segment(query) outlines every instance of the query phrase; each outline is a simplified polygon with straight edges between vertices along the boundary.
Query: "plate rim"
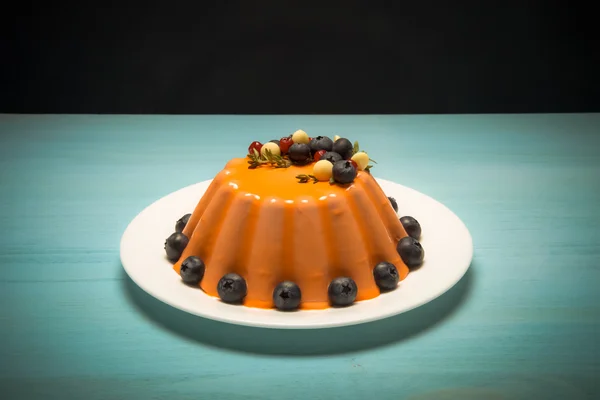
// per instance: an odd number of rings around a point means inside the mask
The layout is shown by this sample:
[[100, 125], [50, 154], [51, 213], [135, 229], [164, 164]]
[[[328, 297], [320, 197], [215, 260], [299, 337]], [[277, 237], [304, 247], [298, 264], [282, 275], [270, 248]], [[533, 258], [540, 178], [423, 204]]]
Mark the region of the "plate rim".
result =
[[[198, 317], [229, 324], [239, 325], [258, 328], [277, 329], [322, 329], [356, 325], [384, 319], [399, 315], [408, 312], [424, 305], [444, 295], [462, 279], [471, 266], [474, 254], [473, 239], [465, 223], [448, 207], [444, 204], [425, 194], [414, 189], [393, 181], [381, 178], [375, 178], [379, 184], [397, 186], [402, 189], [427, 198], [453, 217], [465, 234], [464, 252], [467, 256], [465, 264], [452, 280], [447, 282], [443, 289], [432, 296], [424, 296], [409, 306], [399, 307], [388, 312], [369, 315], [358, 319], [345, 320], [326, 323], [315, 323], [293, 324], [278, 322], [257, 322], [252, 320], [231, 318], [226, 315], [222, 315], [200, 312], [192, 307], [176, 304], [161, 293], [151, 289], [138, 278], [137, 274], [133, 272], [133, 268], [128, 267], [125, 257], [128, 235], [136, 222], [142, 218], [156, 206], [170, 197], [203, 185], [207, 187], [213, 179], [204, 180], [182, 187], [159, 198], [149, 204], [130, 220], [121, 237], [120, 244], [120, 256], [121, 266], [131, 280], [143, 291], [148, 295], [175, 309]], [[328, 313], [337, 312], [344, 313], [353, 308], [351, 307], [339, 309], [309, 310], [297, 311], [303, 313]], [[275, 314], [279, 315], [284, 313], [273, 309], [262, 309], [246, 308], [252, 312]], [[199, 290], [201, 295], [218, 302], [214, 297], [210, 296]], [[374, 301], [382, 297], [378, 296], [376, 298], [362, 301], [358, 303]], [[189, 290], [197, 290], [195, 287]], [[205, 187], [202, 194], [206, 191]]]

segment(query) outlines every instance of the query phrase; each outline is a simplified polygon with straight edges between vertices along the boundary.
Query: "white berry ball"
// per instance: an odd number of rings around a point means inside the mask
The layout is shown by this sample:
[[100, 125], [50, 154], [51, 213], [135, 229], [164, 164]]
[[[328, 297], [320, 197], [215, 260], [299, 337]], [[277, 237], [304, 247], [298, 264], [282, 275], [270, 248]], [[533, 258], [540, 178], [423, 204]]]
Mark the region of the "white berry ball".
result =
[[307, 144], [309, 143], [309, 137], [307, 133], [305, 131], [301, 130], [297, 130], [292, 136], [292, 140], [294, 143]]
[[333, 139], [334, 142], [338, 140], [339, 138], [340, 140], [340, 136], [339, 135], [335, 135]]
[[314, 164], [313, 171], [313, 175], [317, 180], [322, 181], [329, 181], [332, 176], [332, 172], [333, 164], [326, 160], [319, 160]]
[[263, 145], [261, 149], [261, 154], [264, 156], [266, 154], [266, 150], [270, 150], [270, 152], [274, 155], [281, 155], [281, 151], [279, 146], [275, 143], [271, 142], [268, 142]]
[[351, 157], [352, 160], [356, 162], [357, 165], [359, 170], [363, 170], [368, 166], [369, 160], [369, 156], [364, 152], [358, 152]]

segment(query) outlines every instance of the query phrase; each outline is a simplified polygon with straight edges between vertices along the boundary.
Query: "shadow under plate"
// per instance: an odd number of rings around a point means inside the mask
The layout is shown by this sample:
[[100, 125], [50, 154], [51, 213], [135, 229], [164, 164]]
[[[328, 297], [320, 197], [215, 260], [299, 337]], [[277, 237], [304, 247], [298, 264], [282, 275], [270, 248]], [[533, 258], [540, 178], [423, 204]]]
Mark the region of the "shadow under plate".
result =
[[442, 321], [449, 316], [469, 297], [474, 275], [474, 261], [458, 283], [436, 299], [412, 310], [395, 316], [372, 322], [342, 327], [319, 329], [277, 329], [259, 328], [225, 323], [196, 316], [177, 309], [156, 299], [144, 291], [132, 281], [122, 268], [124, 290], [127, 298], [136, 308], [152, 321], [165, 329], [183, 337], [208, 345], [235, 351], [273, 355], [326, 355], [364, 350], [408, 339], [429, 329]]

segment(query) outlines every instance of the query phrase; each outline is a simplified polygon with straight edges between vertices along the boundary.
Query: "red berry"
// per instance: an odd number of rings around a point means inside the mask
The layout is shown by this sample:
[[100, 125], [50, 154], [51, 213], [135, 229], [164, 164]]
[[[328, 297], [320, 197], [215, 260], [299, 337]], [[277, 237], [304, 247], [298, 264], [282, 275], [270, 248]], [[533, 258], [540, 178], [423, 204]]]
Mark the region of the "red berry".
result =
[[358, 164], [353, 160], [349, 160], [356, 170], [358, 171]]
[[291, 137], [284, 137], [280, 139], [279, 146], [282, 154], [287, 154], [291, 145], [293, 144], [293, 141]]
[[251, 143], [248, 149], [248, 153], [251, 154], [253, 154], [253, 149], [260, 153], [260, 152], [262, 148], [263, 144], [258, 141], [255, 141]]
[[315, 162], [320, 160], [322, 156], [326, 153], [326, 150], [320, 150], [316, 152], [314, 156], [314, 160]]

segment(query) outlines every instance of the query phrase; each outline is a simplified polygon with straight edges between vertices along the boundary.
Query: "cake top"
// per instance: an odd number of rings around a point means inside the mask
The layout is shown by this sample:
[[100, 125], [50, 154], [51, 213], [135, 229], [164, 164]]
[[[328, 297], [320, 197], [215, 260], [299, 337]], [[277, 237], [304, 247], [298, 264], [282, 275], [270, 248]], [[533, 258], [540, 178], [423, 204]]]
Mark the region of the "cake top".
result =
[[371, 160], [366, 152], [361, 150], [357, 141], [353, 142], [346, 138], [336, 136], [332, 139], [326, 136], [309, 137], [305, 131], [299, 129], [291, 135], [264, 143], [257, 141], [250, 144], [246, 158], [237, 158], [230, 161], [225, 168], [224, 174], [230, 175], [229, 179], [232, 184], [245, 185], [249, 183], [249, 187], [240, 187], [239, 189], [261, 195], [269, 195], [275, 192], [288, 194], [292, 198], [306, 194], [317, 194], [326, 195], [351, 188], [355, 180], [363, 175], [370, 176]]
[[[264, 198], [271, 196], [292, 200], [305, 196], [316, 198], [333, 195], [350, 190], [357, 184], [366, 179], [372, 179], [371, 173], [363, 171], [357, 171], [356, 175], [351, 182], [344, 184], [330, 183], [329, 177], [321, 181], [311, 178], [303, 179], [297, 177], [314, 176], [320, 172], [314, 172], [316, 163], [301, 165], [293, 165], [283, 168], [276, 168], [268, 166], [252, 169], [248, 168], [247, 158], [236, 158], [229, 161], [220, 174], [225, 180], [237, 190]], [[334, 166], [328, 161], [324, 161], [330, 164], [329, 172], [330, 174]]]

